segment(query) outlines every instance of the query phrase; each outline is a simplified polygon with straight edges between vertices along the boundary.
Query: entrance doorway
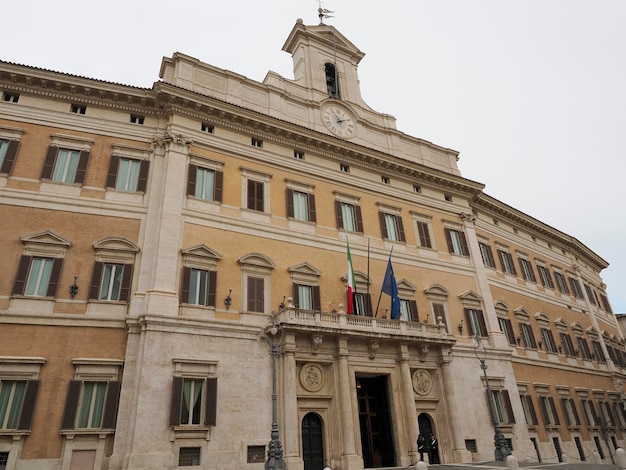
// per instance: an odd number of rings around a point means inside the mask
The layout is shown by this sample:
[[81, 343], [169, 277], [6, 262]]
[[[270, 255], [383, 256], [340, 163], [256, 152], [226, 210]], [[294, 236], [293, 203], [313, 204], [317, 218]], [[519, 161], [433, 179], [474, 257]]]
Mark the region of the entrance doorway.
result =
[[376, 377], [357, 377], [357, 394], [359, 409], [359, 417], [363, 460], [365, 468], [386, 467], [392, 467], [396, 465], [387, 387], [387, 376], [380, 376]]
[[421, 413], [418, 417], [419, 434], [423, 435], [425, 438], [429, 439], [431, 435], [434, 435], [433, 426], [432, 421], [429, 415], [425, 413]]
[[304, 470], [321, 470], [324, 466], [323, 430], [322, 419], [315, 413], [309, 413], [302, 419], [302, 448], [304, 464]]

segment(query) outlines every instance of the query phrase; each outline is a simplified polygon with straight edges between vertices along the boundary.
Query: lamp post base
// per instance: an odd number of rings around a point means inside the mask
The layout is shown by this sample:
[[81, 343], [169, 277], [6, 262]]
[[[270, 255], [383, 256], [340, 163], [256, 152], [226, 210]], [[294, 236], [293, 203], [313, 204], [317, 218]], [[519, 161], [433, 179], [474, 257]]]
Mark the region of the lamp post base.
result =
[[505, 461], [508, 456], [512, 454], [512, 453], [509, 447], [506, 439], [499, 429], [496, 429], [494, 438], [495, 452], [495, 461]]
[[286, 470], [287, 466], [285, 461], [283, 457], [283, 453], [282, 446], [280, 440], [276, 439], [272, 439], [269, 443], [268, 448], [268, 458], [265, 463], [265, 470]]

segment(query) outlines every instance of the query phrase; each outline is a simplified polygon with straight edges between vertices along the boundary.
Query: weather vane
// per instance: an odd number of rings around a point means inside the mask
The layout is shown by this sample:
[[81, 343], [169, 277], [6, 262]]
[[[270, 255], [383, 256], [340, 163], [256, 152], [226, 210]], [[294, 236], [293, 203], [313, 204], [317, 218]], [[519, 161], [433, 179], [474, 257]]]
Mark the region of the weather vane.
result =
[[334, 13], [334, 11], [329, 10], [325, 8], [322, 8], [322, 0], [318, 0], [319, 7], [318, 10], [318, 15], [320, 19], [320, 25], [324, 25], [323, 19], [332, 18], [335, 17], [329, 14]]

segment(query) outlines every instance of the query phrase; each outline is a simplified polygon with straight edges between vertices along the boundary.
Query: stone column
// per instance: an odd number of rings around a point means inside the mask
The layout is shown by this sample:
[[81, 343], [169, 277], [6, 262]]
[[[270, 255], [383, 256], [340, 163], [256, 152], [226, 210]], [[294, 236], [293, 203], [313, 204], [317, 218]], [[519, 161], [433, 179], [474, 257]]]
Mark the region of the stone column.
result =
[[457, 397], [455, 393], [456, 386], [454, 378], [451, 373], [448, 361], [443, 360], [440, 365], [444, 386], [446, 405], [447, 405], [453, 449], [453, 461], [467, 463], [472, 462], [472, 457], [471, 452], [466, 449], [465, 442], [460, 421], [463, 415], [459, 409], [458, 404], [458, 400], [463, 400], [463, 397]]
[[299, 444], [300, 426], [298, 410], [297, 395], [297, 372], [295, 354], [295, 338], [293, 334], [288, 334], [283, 359], [283, 369], [282, 420], [284, 424], [281, 430], [281, 435], [284, 445], [284, 457], [287, 464], [287, 468], [291, 470], [296, 470], [303, 467], [303, 462], [299, 455]]
[[418, 461], [417, 444], [417, 438], [419, 431], [417, 419], [417, 415], [415, 401], [415, 395], [413, 389], [411, 373], [409, 363], [409, 356], [408, 345], [402, 344], [400, 347], [400, 370], [402, 383], [402, 387], [405, 403], [406, 414], [405, 421], [409, 431], [409, 462], [403, 462], [401, 466], [405, 466], [413, 462]]
[[344, 338], [339, 338], [338, 351], [338, 368], [339, 382], [338, 386], [339, 406], [341, 410], [341, 421], [340, 425], [342, 432], [342, 470], [354, 470], [363, 468], [363, 460], [356, 452], [355, 441], [354, 416], [352, 398], [352, 389], [348, 361], [348, 341]]

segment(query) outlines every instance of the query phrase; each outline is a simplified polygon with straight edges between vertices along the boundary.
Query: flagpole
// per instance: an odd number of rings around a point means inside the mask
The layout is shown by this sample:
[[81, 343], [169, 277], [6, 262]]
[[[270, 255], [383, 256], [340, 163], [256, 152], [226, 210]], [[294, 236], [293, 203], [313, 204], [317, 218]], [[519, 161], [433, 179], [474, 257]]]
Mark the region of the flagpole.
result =
[[[381, 300], [383, 291], [383, 286], [381, 283], [381, 288], [378, 301], [377, 304], [376, 310], [374, 316], [377, 316], [377, 314]], [[393, 253], [394, 244], [392, 244], [392, 245], [389, 256], [389, 260], [391, 259], [392, 251]], [[392, 311], [392, 306], [390, 306], [390, 311]], [[393, 303], [393, 298], [392, 301]]]
[[[370, 293], [370, 242], [371, 240], [368, 236], [368, 246], [367, 267], [367, 291], [366, 289], [367, 295], [367, 299], [369, 299]], [[371, 300], [369, 303], [371, 304]]]

